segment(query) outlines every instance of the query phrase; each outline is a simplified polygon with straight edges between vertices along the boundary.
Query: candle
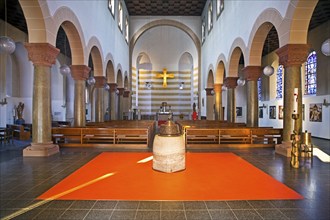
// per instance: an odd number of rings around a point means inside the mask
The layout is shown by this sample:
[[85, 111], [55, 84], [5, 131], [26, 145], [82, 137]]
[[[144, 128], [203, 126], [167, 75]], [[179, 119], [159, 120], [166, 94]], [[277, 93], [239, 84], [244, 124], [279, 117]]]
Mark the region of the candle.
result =
[[298, 114], [298, 88], [294, 88], [294, 93], [293, 108], [294, 106], [293, 110], [293, 114]]

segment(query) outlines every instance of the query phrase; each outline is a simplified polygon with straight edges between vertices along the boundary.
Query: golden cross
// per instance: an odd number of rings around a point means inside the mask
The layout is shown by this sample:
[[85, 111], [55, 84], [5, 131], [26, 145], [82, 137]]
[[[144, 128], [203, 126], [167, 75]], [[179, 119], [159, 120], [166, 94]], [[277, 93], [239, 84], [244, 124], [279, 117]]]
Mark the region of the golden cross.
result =
[[157, 76], [155, 77], [159, 78], [163, 78], [163, 87], [166, 88], [167, 86], [167, 78], [174, 78], [174, 74], [172, 73], [167, 73], [167, 69], [165, 67], [163, 70], [163, 74], [157, 74]]

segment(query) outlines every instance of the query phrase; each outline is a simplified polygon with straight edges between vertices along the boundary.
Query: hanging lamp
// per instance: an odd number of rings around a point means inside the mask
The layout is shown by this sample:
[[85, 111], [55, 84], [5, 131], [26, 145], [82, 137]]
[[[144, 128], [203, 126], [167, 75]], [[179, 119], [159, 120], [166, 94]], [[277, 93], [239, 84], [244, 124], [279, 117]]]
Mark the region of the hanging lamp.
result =
[[[268, 65], [264, 67], [263, 72], [266, 76], [270, 76], [274, 74], [274, 68], [270, 65]], [[266, 40], [267, 38], [268, 51], [267, 56], [269, 53], [269, 47], [270, 49], [269, 44], [269, 39], [268, 34], [269, 34], [268, 32], [267, 36]], [[268, 61], [268, 58], [267, 59]]]
[[5, 36], [1, 36], [0, 39], [0, 54], [11, 54], [15, 51], [16, 47], [14, 40], [7, 36], [7, 7], [6, 0], [5, 1]]
[[66, 57], [67, 59], [66, 50], [67, 52], [66, 43], [67, 39], [66, 38], [66, 34], [64, 33], [65, 38], [64, 39], [64, 53], [65, 59], [64, 63], [60, 68], [60, 73], [65, 76], [66, 75], [67, 75], [71, 74], [71, 70], [69, 66], [66, 63]]

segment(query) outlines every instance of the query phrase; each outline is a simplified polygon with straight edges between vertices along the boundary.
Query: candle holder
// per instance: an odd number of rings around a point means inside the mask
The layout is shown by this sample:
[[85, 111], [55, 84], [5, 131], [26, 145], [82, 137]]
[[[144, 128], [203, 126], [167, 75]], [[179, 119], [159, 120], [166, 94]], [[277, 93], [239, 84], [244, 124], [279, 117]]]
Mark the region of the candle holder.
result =
[[294, 125], [293, 134], [291, 134], [292, 145], [291, 158], [291, 163], [290, 161], [291, 166], [295, 168], [299, 168], [299, 153], [300, 139], [300, 135], [298, 130], [296, 126], [296, 120], [300, 119], [299, 118], [299, 114], [292, 114], [292, 118], [294, 121]]

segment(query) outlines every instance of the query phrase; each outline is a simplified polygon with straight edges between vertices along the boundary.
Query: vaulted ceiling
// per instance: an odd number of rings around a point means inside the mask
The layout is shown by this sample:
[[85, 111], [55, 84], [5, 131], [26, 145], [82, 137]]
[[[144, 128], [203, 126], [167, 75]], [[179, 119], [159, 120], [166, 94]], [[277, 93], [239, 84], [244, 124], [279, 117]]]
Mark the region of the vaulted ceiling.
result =
[[[129, 14], [135, 16], [199, 16], [201, 15], [204, 7], [207, 0], [124, 0], [126, 4]], [[0, 0], [0, 19], [4, 20], [27, 34], [27, 27], [23, 12], [19, 3], [18, 0]], [[330, 0], [319, 0], [311, 19], [309, 27], [310, 30], [330, 20]], [[279, 44], [278, 37], [275, 28], [272, 28], [267, 37], [264, 48], [263, 53], [264, 55], [278, 48]], [[56, 47], [60, 49], [63, 54], [70, 54], [70, 51], [64, 52], [65, 44], [65, 33], [61, 28], [58, 34], [58, 36]]]

